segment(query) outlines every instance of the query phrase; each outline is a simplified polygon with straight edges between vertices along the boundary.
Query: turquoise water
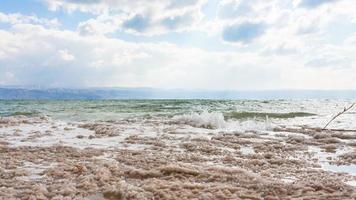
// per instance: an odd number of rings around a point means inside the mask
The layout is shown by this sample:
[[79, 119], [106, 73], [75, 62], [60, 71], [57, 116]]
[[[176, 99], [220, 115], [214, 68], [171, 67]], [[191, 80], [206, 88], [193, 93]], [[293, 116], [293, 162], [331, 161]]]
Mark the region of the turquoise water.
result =
[[[304, 118], [309, 119], [327, 117], [339, 111], [344, 107], [350, 104], [353, 100], [313, 100], [271, 100], [267, 101], [261, 100], [37, 100], [0, 100], [0, 116], [25, 115], [31, 116], [34, 115], [45, 115], [54, 118], [68, 121], [103, 120], [116, 120], [124, 118], [137, 116], [150, 118], [155, 116], [168, 117], [185, 114], [206, 112], [217, 112], [222, 113], [225, 119], [241, 120], [252, 119], [266, 119], [267, 115], [269, 119], [281, 119]], [[351, 111], [348, 115], [353, 117], [355, 113]]]

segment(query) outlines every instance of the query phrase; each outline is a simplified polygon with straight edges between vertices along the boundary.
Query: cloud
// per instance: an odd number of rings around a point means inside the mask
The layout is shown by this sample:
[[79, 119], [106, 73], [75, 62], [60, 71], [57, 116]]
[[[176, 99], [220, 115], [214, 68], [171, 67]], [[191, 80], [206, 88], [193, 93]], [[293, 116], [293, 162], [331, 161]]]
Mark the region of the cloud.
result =
[[187, 25], [192, 25], [192, 22], [193, 24], [195, 20], [194, 18], [196, 17], [191, 14], [193, 13], [185, 13], [187, 14], [177, 16], [173, 16], [167, 17], [161, 20], [161, 24], [167, 29], [172, 30], [178, 30], [181, 28], [185, 29]]
[[163, 9], [172, 10], [191, 9], [203, 4], [205, 0], [154, 0], [150, 1], [144, 0], [134, 0], [136, 1], [128, 0], [86, 0], [41, 0], [46, 3], [50, 10], [57, 10], [62, 9], [71, 12], [78, 10], [84, 12], [90, 12], [96, 14], [109, 11], [116, 11], [120, 10], [126, 12], [143, 12], [149, 10], [165, 10]]
[[221, 0], [218, 6], [217, 17], [221, 20], [246, 21], [247, 20], [254, 21], [258, 21], [271, 22], [276, 20], [283, 11], [285, 5], [283, 1], [267, 0]]
[[51, 10], [57, 10], [62, 9], [69, 12], [80, 11], [85, 12], [89, 12], [97, 16], [96, 17], [80, 23], [76, 29], [83, 35], [96, 34], [103, 34], [112, 33], [121, 30], [136, 34], [157, 35], [172, 32], [188, 31], [195, 28], [193, 25], [198, 23], [202, 18], [201, 8], [205, 2], [205, 0], [155, 0], [152, 1], [140, 0], [131, 1], [127, 0], [120, 0], [116, 1], [106, 0], [78, 1], [72, 0], [44, 0]]
[[329, 67], [314, 67], [304, 66], [304, 63], [319, 54], [327, 54], [331, 52], [344, 55], [345, 58], [353, 58], [356, 49], [338, 49], [330, 48], [317, 53], [312, 49], [299, 56], [280, 56], [276, 57], [269, 55], [265, 56], [254, 52], [226, 51], [222, 52], [208, 51], [197, 48], [185, 48], [165, 43], [131, 43], [119, 39], [106, 37], [101, 35], [83, 36], [76, 32], [45, 28], [39, 25], [20, 24], [14, 26], [11, 31], [0, 31], [0, 52], [5, 52], [5, 56], [0, 58], [0, 74], [1, 84], [16, 85], [45, 85], [51, 87], [86, 87], [90, 86], [99, 87], [112, 86], [174, 88], [197, 89], [201, 88], [210, 89], [272, 89], [291, 88], [303, 89], [312, 88], [321, 88], [325, 89], [340, 88], [351, 88], [356, 77], [356, 70], [352, 61], [348, 68], [333, 69]]
[[348, 38], [346, 38], [344, 43], [346, 44], [344, 45], [356, 45], [356, 32]]
[[35, 15], [23, 15], [19, 13], [13, 13], [9, 14], [1, 13], [0, 11], [0, 23], [17, 24], [27, 24], [29, 23], [34, 24], [38, 24], [43, 25], [49, 27], [58, 27], [59, 25], [58, 19], [55, 18], [53, 19], [40, 18]]
[[316, 32], [320, 31], [321, 22], [319, 18], [310, 18], [304, 17], [306, 18], [300, 18], [297, 23], [299, 23], [297, 27], [296, 28], [296, 34], [303, 35], [312, 33], [316, 33]]
[[159, 35], [172, 32], [176, 32], [189, 31], [193, 30], [196, 24], [200, 21], [202, 17], [199, 12], [188, 12], [184, 13], [179, 13], [176, 15], [160, 16], [158, 19], [157, 16], [137, 14], [131, 15], [124, 14], [112, 15], [101, 15], [94, 19], [90, 19], [86, 21], [79, 23], [77, 30], [80, 34], [85, 35], [104, 35], [109, 33], [113, 33], [117, 31], [122, 31], [133, 34], [146, 35]]
[[254, 2], [250, 1], [229, 0], [227, 1], [222, 1], [219, 5], [218, 12], [218, 16], [221, 18], [226, 19], [240, 17], [246, 16], [250, 14], [252, 14], [253, 10], [252, 5]]
[[201, 2], [200, 0], [170, 0], [169, 4], [168, 4], [167, 8], [171, 8], [175, 9], [176, 8], [180, 8], [190, 6], [194, 6]]
[[[203, 1], [197, 0], [178, 1], [174, 0], [131, 1], [125, 0], [114, 1], [110, 0], [52, 0], [47, 2], [51, 9], [72, 12], [81, 11], [95, 13], [93, 18], [79, 23], [75, 32], [64, 26], [49, 25], [53, 19], [39, 18], [34, 15], [12, 14], [0, 14], [0, 21], [6, 25], [0, 29], [0, 84], [39, 85], [67, 87], [96, 86], [113, 86], [224, 89], [267, 89], [290, 88], [304, 89], [313, 88], [327, 89], [338, 88], [353, 88], [356, 77], [356, 65], [355, 30], [352, 25], [355, 15], [353, 2], [345, 0], [328, 6], [319, 6], [315, 9], [307, 9], [300, 7], [297, 1], [279, 0], [238, 0], [218, 1], [219, 7], [216, 14], [204, 18]], [[342, 27], [346, 27], [341, 34], [330, 31], [341, 19], [345, 19]], [[339, 43], [335, 43], [334, 37], [342, 37], [354, 35]], [[131, 34], [137, 34], [135, 42], [124, 41]], [[150, 39], [144, 36], [156, 35]], [[233, 42], [242, 45], [228, 45]], [[175, 34], [182, 31], [185, 34]]]
[[[288, 37], [290, 37], [292, 32], [299, 37], [303, 37], [314, 34], [316, 38], [320, 38], [321, 35], [324, 34], [329, 24], [336, 20], [337, 16], [351, 16], [354, 20], [356, 15], [349, 11], [356, 6], [351, 5], [350, 1], [346, 0], [342, 1], [343, 0], [303, 0], [299, 1], [271, 0], [225, 0], [220, 2], [218, 9], [218, 21], [224, 27], [234, 24], [241, 24], [247, 22], [256, 22], [264, 24], [266, 29], [271, 30], [272, 28], [274, 33], [279, 32], [284, 33], [288, 32]], [[314, 6], [318, 7], [318, 6], [329, 3], [333, 3], [333, 7], [322, 7], [319, 9], [304, 9], [306, 5], [311, 8]]]
[[[15, 77], [16, 78], [14, 74], [8, 71], [3, 72], [5, 73], [0, 74], [0, 84], [5, 85], [9, 82], [14, 81]], [[0, 72], [2, 71], [0, 67]]]
[[351, 63], [351, 61], [349, 58], [345, 57], [335, 57], [335, 55], [323, 55], [316, 58], [314, 58], [306, 63], [306, 66], [322, 68], [328, 67], [333, 68], [346, 68], [350, 67]]
[[225, 27], [223, 31], [223, 39], [228, 42], [233, 42], [248, 43], [252, 41], [262, 35], [265, 31], [265, 25], [260, 23], [252, 23], [247, 22], [240, 24], [236, 24], [229, 26]]
[[347, 41], [343, 46], [339, 46], [329, 45], [319, 46], [318, 48], [312, 49], [309, 51], [314, 51], [314, 55], [306, 55], [305, 61], [306, 60], [305, 66], [307, 67], [320, 68], [326, 68], [334, 70], [339, 70], [350, 69], [355, 68], [355, 61], [353, 58], [354, 53], [356, 53], [356, 48], [355, 48], [351, 45], [347, 44]]
[[335, 2], [339, 0], [301, 0], [299, 4], [300, 7], [313, 8], [315, 8], [325, 4]]
[[[263, 87], [271, 87], [279, 80], [273, 77], [279, 73], [276, 67], [269, 68], [261, 63], [270, 63], [257, 55], [246, 53], [228, 53], [210, 52], [195, 48], [181, 48], [171, 44], [161, 43], [131, 43], [118, 39], [101, 36], [82, 36], [77, 32], [49, 29], [36, 25], [17, 25], [10, 31], [0, 31], [0, 39], [8, 41], [0, 46], [0, 52], [10, 49], [17, 49], [6, 53], [6, 57], [0, 58], [0, 75], [9, 72], [13, 73], [13, 78], [2, 79], [4, 84], [21, 85], [43, 85], [55, 87], [116, 86], [172, 88], [209, 88], [214, 89], [255, 88], [262, 82], [266, 83]], [[263, 80], [254, 74], [258, 72], [266, 74]], [[254, 82], [250, 83], [247, 79]], [[218, 68], [215, 66], [223, 66]]]
[[122, 15], [110, 15], [112, 16], [105, 15], [101, 15], [96, 18], [92, 18], [86, 21], [80, 22], [77, 27], [77, 31], [82, 35], [102, 35], [110, 33], [113, 33], [118, 30], [122, 23], [124, 18]]
[[123, 27], [129, 29], [139, 32], [143, 32], [148, 29], [150, 25], [150, 21], [149, 17], [147, 17], [140, 15], [136, 15], [134, 16], [123, 23]]
[[63, 60], [66, 61], [73, 61], [75, 58], [75, 56], [69, 53], [68, 50], [58, 50], [59, 57]]

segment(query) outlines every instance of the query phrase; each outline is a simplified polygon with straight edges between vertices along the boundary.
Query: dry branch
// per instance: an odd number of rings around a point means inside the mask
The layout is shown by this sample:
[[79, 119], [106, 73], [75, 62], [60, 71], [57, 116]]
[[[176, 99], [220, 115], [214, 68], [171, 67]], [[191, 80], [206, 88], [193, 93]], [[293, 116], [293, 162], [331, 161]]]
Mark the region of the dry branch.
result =
[[324, 127], [323, 129], [326, 129], [328, 125], [338, 117], [343, 114], [347, 112], [349, 110], [355, 106], [356, 102], [352, 104], [348, 107], [346, 108], [345, 106], [344, 110], [335, 115]]

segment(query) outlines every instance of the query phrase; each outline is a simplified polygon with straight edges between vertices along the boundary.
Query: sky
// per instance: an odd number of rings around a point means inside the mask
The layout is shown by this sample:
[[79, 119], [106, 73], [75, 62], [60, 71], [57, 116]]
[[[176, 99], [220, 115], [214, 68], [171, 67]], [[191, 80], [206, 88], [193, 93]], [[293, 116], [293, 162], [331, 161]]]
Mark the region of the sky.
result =
[[237, 90], [312, 89], [330, 90], [339, 89], [345, 90], [356, 89], [356, 5], [355, 0], [0, 0], [0, 86], [10, 85], [75, 88], [82, 87], [145, 87], [171, 89]]

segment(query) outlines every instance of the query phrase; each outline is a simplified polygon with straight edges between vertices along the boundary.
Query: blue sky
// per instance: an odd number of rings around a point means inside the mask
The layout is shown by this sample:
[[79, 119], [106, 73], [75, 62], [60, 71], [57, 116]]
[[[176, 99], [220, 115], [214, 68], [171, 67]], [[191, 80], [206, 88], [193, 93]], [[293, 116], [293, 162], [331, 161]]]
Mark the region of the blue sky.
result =
[[0, 6], [0, 85], [10, 85], [58, 87], [141, 87], [228, 90], [301, 89], [356, 89], [356, 6], [353, 0], [154, 0], [150, 1], [142, 0], [2, 0]]

